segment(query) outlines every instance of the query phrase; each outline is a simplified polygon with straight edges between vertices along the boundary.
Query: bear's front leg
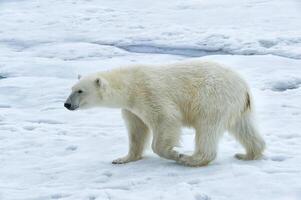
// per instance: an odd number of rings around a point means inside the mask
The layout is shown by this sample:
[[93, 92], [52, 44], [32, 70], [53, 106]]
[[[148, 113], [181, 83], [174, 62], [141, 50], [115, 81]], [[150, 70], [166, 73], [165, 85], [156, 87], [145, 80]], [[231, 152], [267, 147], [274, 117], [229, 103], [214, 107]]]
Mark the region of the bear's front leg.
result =
[[117, 159], [111, 162], [114, 164], [122, 164], [134, 161], [139, 160], [142, 158], [143, 151], [149, 137], [149, 129], [143, 121], [136, 115], [130, 111], [123, 109], [122, 112], [123, 117], [125, 121], [128, 130], [129, 142], [129, 150], [128, 155], [125, 156]]
[[220, 125], [218, 121], [207, 121], [203, 120], [196, 128], [195, 145], [195, 150], [194, 154], [190, 156], [182, 154], [181, 155], [179, 160], [178, 163], [188, 166], [195, 167], [199, 167], [208, 165], [210, 162], [214, 160], [217, 154], [218, 143], [220, 138], [224, 131], [223, 130], [222, 125]]
[[177, 122], [168, 120], [164, 122], [161, 121], [159, 126], [154, 128], [153, 131], [153, 137], [152, 148], [155, 153], [161, 157], [172, 160], [178, 161], [179, 157], [179, 153], [176, 151], [172, 149], [177, 146], [179, 142], [179, 139], [181, 131], [181, 127]]

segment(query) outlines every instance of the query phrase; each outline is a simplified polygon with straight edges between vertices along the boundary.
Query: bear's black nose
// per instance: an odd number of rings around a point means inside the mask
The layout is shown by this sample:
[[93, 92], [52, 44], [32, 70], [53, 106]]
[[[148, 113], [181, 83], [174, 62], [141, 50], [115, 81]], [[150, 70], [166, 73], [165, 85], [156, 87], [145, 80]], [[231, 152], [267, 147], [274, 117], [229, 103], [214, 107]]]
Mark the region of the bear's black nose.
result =
[[70, 109], [71, 108], [71, 104], [69, 103], [64, 103], [64, 107], [67, 107], [65, 108]]

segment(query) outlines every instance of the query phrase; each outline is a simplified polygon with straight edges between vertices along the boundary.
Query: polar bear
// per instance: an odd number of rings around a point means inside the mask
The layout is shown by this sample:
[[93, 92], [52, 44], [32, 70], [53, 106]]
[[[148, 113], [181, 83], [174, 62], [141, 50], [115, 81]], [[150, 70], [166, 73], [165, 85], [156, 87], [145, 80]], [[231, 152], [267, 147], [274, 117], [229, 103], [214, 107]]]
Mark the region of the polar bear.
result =
[[[82, 78], [72, 87], [72, 91], [64, 105], [67, 109], [72, 110], [102, 106], [122, 109], [122, 114], [128, 130], [129, 138], [129, 153], [124, 157], [114, 160], [112, 164], [121, 164], [142, 159], [143, 151], [152, 132], [152, 150], [161, 157], [189, 166], [205, 166], [216, 157], [219, 140], [225, 131], [232, 133], [245, 149], [246, 154], [236, 154], [236, 158], [244, 160], [260, 159], [265, 147], [265, 142], [258, 132], [254, 122], [253, 113], [254, 108], [249, 88], [245, 81], [235, 72], [212, 61], [202, 61], [196, 60], [156, 66], [138, 65], [115, 69], [110, 71], [96, 73]], [[181, 154], [174, 149], [178, 144], [182, 126], [195, 128], [195, 149], [192, 155]]]

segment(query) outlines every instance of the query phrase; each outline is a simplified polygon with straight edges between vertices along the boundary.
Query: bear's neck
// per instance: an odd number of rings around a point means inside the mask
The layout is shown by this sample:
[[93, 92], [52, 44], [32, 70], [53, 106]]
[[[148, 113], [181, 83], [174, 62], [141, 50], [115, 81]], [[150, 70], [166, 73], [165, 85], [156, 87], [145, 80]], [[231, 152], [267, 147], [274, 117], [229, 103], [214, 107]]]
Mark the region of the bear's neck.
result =
[[105, 101], [105, 107], [116, 108], [129, 108], [130, 90], [129, 84], [131, 83], [129, 75], [128, 70], [124, 69], [116, 69], [101, 75], [109, 82], [109, 87], [105, 96], [106, 100]]
[[108, 95], [106, 100], [105, 101], [105, 107], [114, 108], [119, 108], [124, 109], [122, 108], [127, 108], [129, 107], [128, 100], [128, 95], [126, 90], [120, 88], [118, 89], [112, 89], [110, 93], [111, 94], [106, 94]]

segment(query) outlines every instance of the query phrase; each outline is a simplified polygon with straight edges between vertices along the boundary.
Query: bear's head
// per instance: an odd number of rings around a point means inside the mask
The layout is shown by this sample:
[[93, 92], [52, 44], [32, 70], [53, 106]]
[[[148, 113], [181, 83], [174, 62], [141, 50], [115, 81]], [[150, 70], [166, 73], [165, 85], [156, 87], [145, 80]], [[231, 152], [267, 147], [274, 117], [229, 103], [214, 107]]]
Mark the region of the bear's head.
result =
[[89, 108], [93, 107], [100, 106], [106, 102], [106, 98], [105, 98], [108, 87], [108, 83], [105, 79], [98, 75], [91, 75], [80, 79], [72, 88], [72, 92], [71, 93], [64, 104], [65, 107], [69, 110], [73, 110]]

